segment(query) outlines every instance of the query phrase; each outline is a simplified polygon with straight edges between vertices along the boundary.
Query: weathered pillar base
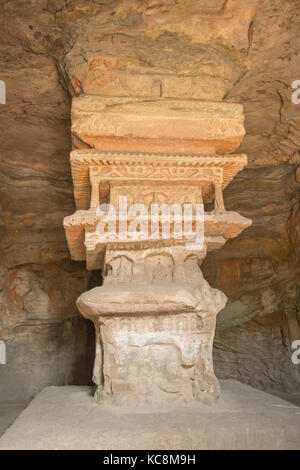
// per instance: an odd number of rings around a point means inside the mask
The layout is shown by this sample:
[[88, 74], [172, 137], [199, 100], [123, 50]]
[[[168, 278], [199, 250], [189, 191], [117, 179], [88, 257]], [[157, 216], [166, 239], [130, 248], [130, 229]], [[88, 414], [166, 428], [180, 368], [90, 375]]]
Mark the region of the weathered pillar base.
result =
[[96, 397], [101, 401], [110, 401], [117, 404], [133, 404], [140, 405], [173, 401], [181, 401], [186, 402], [196, 399], [218, 396], [219, 388], [213, 370], [211, 353], [214, 320], [213, 315], [207, 314], [200, 315], [195, 313], [159, 316], [154, 315], [133, 317], [99, 317], [101, 339], [103, 346], [103, 364], [104, 384], [98, 386]]
[[219, 394], [219, 386], [213, 370], [212, 349], [216, 318], [217, 313], [224, 307], [227, 299], [223, 293], [210, 287], [203, 277], [200, 285], [171, 282], [139, 286], [129, 285], [106, 286], [95, 288], [81, 295], [77, 302], [80, 312], [95, 323], [97, 350], [93, 380], [98, 385], [96, 397], [100, 402], [110, 402], [116, 404], [142, 406], [149, 404], [172, 402], [189, 402], [195, 400], [205, 401], [217, 398]]

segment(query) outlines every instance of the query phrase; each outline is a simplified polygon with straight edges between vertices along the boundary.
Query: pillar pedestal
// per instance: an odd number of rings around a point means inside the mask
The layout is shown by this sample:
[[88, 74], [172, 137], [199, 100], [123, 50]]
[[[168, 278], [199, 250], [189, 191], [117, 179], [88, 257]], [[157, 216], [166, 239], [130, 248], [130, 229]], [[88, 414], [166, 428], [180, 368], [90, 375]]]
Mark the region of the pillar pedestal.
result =
[[94, 322], [96, 331], [96, 357], [94, 371], [94, 382], [98, 385], [96, 397], [99, 401], [130, 405], [141, 405], [170, 402], [186, 402], [199, 399], [206, 400], [218, 397], [219, 391], [218, 382], [213, 372], [212, 347], [217, 313], [224, 307], [227, 299], [223, 293], [210, 287], [203, 277], [199, 267], [198, 282], [158, 282], [146, 285], [120, 284], [111, 284], [95, 288], [79, 297], [77, 305], [81, 313]]

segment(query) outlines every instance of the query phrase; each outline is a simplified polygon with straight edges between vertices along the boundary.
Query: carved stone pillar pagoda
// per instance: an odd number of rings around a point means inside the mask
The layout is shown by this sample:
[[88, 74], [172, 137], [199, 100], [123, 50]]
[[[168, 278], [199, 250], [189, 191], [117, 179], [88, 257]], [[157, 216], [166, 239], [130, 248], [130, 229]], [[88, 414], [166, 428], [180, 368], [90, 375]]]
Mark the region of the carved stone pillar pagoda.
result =
[[[200, 400], [218, 396], [219, 386], [213, 370], [212, 347], [217, 314], [226, 304], [226, 295], [210, 287], [201, 272], [201, 264], [208, 251], [222, 247], [227, 239], [235, 237], [250, 224], [250, 220], [224, 208], [222, 192], [235, 175], [246, 165], [246, 155], [228, 154], [237, 148], [244, 135], [242, 106], [237, 104], [157, 97], [119, 97], [94, 95], [74, 98], [72, 109], [72, 131], [76, 148], [70, 155], [77, 212], [65, 218], [64, 223], [69, 249], [73, 260], [86, 260], [88, 270], [101, 269], [104, 277], [103, 285], [82, 294], [77, 302], [80, 313], [94, 322], [96, 333], [96, 354], [93, 379], [97, 386], [96, 398], [101, 402], [138, 405], [179, 401]], [[173, 208], [163, 219], [160, 211], [154, 224], [143, 214], [121, 208], [120, 201], [125, 201], [128, 207], [138, 204], [152, 214], [152, 207]], [[181, 220], [173, 209], [188, 207], [192, 210], [189, 220], [190, 230], [186, 233], [184, 216]], [[211, 210], [198, 213], [195, 209], [203, 206]], [[115, 219], [111, 221], [111, 205]], [[200, 231], [196, 229], [200, 219]]]

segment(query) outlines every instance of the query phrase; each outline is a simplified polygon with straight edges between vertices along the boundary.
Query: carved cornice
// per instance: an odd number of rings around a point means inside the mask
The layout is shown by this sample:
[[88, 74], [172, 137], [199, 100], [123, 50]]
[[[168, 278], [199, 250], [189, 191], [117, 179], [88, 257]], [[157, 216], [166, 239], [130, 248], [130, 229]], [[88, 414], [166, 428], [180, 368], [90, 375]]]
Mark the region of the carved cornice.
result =
[[88, 209], [90, 202], [90, 179], [96, 178], [100, 181], [143, 181], [206, 182], [211, 182], [208, 188], [204, 189], [203, 194], [207, 201], [211, 200], [213, 191], [212, 184], [219, 183], [223, 190], [234, 177], [247, 163], [247, 156], [243, 154], [239, 155], [197, 155], [137, 153], [102, 152], [95, 150], [84, 149], [71, 152], [71, 163], [76, 205], [78, 209]]

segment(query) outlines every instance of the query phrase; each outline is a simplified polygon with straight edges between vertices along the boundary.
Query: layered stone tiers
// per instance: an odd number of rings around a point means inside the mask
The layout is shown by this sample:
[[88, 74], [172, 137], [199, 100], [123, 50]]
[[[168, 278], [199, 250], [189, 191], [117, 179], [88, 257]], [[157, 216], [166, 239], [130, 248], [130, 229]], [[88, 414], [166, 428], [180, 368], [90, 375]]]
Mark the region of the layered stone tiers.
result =
[[[171, 401], [207, 400], [218, 397], [219, 387], [213, 370], [212, 347], [217, 313], [226, 305], [226, 295], [210, 286], [203, 277], [200, 266], [208, 251], [222, 247], [226, 240], [235, 237], [252, 222], [235, 212], [226, 211], [223, 200], [223, 190], [248, 161], [245, 155], [227, 154], [237, 148], [244, 134], [242, 106], [234, 104], [159, 98], [82, 96], [73, 100], [72, 113], [72, 130], [75, 149], [71, 154], [71, 162], [76, 209], [74, 214], [65, 218], [64, 225], [71, 255], [74, 260], [86, 260], [88, 269], [102, 269], [103, 285], [81, 295], [77, 302], [80, 313], [94, 322], [96, 333], [96, 353], [93, 379], [97, 386], [96, 398], [101, 402], [140, 406]], [[137, 204], [147, 213], [138, 219], [138, 229], [130, 232], [131, 223], [136, 223], [137, 213], [129, 210]], [[192, 209], [189, 215], [190, 231], [186, 231], [184, 215], [187, 205]], [[153, 229], [152, 209], [159, 206], [159, 216]], [[109, 227], [111, 213], [115, 218], [113, 232]], [[205, 212], [203, 207], [214, 202], [212, 211]], [[120, 203], [126, 199], [126, 219]], [[161, 215], [167, 207], [168, 212], [165, 220]], [[166, 235], [166, 220], [169, 225]]]

